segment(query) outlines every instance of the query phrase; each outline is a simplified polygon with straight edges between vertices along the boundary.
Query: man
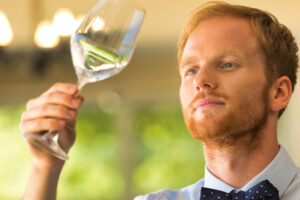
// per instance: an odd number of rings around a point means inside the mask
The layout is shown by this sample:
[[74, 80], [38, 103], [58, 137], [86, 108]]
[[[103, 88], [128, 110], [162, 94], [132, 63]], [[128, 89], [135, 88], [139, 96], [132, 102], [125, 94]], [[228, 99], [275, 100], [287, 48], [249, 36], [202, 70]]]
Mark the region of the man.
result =
[[[296, 73], [298, 66], [297, 46], [291, 33], [284, 25], [279, 24], [273, 15], [256, 9], [219, 2], [211, 2], [195, 10], [182, 32], [178, 45], [179, 49], [178, 53], [181, 81], [180, 96], [185, 122], [192, 136], [203, 142], [206, 165], [205, 178], [192, 185], [176, 191], [170, 190], [163, 190], [142, 196], [136, 197], [136, 200], [174, 200], [235, 199], [263, 199], [300, 200], [300, 172], [282, 146], [278, 145], [277, 134], [277, 124], [280, 116], [288, 104], [296, 82]], [[44, 130], [61, 130], [61, 143], [65, 149], [69, 149], [73, 144], [75, 135], [74, 122], [76, 111], [82, 102], [82, 97], [75, 97], [77, 90], [75, 86], [66, 84], [56, 84], [40, 97], [29, 101], [26, 112], [22, 115], [21, 132], [37, 133]], [[28, 143], [29, 148], [34, 156], [32, 171], [24, 199], [55, 199], [55, 194], [58, 178], [64, 162], [54, 158], [38, 151]]]

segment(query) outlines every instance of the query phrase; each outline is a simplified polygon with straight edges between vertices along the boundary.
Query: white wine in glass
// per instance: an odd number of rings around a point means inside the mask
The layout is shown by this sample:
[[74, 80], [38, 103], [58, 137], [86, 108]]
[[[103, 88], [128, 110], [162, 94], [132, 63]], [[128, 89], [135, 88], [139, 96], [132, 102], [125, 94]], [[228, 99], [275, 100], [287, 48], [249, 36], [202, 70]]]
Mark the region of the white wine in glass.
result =
[[[85, 84], [106, 79], [118, 73], [124, 69], [130, 61], [134, 51], [138, 34], [144, 19], [145, 10], [140, 7], [130, 0], [100, 0], [86, 16], [73, 35], [71, 39], [71, 51], [73, 63], [78, 80], [77, 84], [80, 90]], [[64, 160], [68, 160], [68, 155], [60, 146], [58, 142], [59, 131], [55, 130], [49, 130], [48, 132], [39, 135], [27, 133], [23, 134], [32, 144], [58, 158]]]

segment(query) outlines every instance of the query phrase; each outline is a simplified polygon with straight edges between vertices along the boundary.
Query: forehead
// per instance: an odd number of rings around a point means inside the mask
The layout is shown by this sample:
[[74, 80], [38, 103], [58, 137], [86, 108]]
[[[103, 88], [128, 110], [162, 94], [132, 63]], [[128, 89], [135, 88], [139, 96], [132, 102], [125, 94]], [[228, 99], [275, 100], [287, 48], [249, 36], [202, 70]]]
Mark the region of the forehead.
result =
[[215, 17], [207, 19], [199, 23], [195, 29], [191, 33], [186, 43], [182, 56], [181, 61], [192, 54], [203, 55], [210, 52], [214, 51], [231, 52], [235, 52], [240, 55], [246, 57], [255, 52], [259, 52], [259, 47], [257, 39], [249, 20], [245, 18], [232, 16], [225, 16], [221, 17]]

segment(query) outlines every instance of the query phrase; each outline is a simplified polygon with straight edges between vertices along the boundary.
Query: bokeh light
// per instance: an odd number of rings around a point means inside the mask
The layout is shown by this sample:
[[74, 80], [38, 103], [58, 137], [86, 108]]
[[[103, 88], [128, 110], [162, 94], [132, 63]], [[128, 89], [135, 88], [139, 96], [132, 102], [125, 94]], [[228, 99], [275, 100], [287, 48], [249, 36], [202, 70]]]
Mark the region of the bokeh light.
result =
[[43, 21], [38, 25], [34, 38], [36, 45], [42, 48], [52, 48], [57, 46], [59, 42], [59, 38], [52, 25], [50, 21]]
[[59, 36], [70, 36], [74, 31], [74, 30], [76, 23], [73, 15], [71, 11], [63, 8], [64, 9], [60, 9], [55, 13], [53, 21], [53, 27], [56, 32]]
[[99, 31], [103, 30], [103, 29], [105, 25], [105, 23], [101, 18], [97, 17], [94, 21], [92, 27], [94, 31]]
[[12, 41], [13, 37], [13, 32], [9, 22], [4, 12], [2, 11], [0, 11], [0, 46], [5, 46], [9, 45]]

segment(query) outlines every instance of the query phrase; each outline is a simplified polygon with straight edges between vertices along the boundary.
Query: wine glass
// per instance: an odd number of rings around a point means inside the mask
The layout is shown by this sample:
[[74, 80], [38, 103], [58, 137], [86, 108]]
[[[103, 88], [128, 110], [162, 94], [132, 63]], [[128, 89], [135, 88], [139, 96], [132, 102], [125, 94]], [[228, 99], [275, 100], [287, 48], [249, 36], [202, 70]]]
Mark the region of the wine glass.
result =
[[[106, 79], [118, 73], [124, 69], [130, 61], [134, 51], [137, 38], [140, 29], [145, 15], [145, 10], [140, 7], [130, 0], [100, 0], [86, 16], [73, 35], [70, 42], [71, 46], [71, 51], [73, 63], [78, 80], [77, 83], [79, 90], [88, 83], [94, 82]], [[69, 155], [61, 148], [58, 142], [59, 132], [56, 130], [50, 130], [45, 133], [37, 134], [24, 133], [24, 136], [34, 145], [52, 155], [63, 160], [67, 160]]]

